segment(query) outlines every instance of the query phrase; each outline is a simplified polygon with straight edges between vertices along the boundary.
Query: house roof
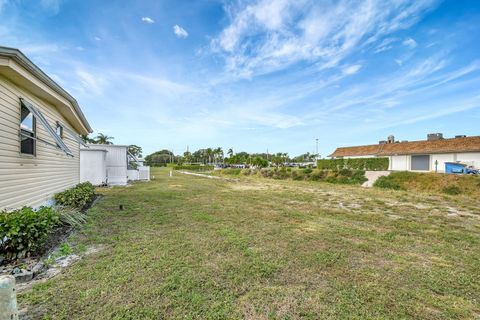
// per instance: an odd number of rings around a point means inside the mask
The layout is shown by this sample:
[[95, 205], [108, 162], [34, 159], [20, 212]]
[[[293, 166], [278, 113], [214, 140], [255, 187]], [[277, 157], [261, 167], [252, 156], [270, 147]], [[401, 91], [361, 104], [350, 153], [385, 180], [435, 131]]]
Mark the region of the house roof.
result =
[[55, 92], [68, 101], [71, 105], [85, 131], [91, 133], [93, 131], [90, 125], [84, 115], [77, 101], [65, 90], [53, 80], [29, 59], [18, 49], [0, 46], [0, 57], [8, 58], [13, 60], [22, 67], [48, 87]]
[[480, 136], [473, 136], [469, 137], [465, 137], [446, 139], [435, 140], [431, 141], [427, 140], [381, 144], [337, 148], [329, 157], [361, 156], [370, 156], [368, 155], [381, 156], [401, 155], [418, 154], [446, 153], [457, 152], [480, 152]]

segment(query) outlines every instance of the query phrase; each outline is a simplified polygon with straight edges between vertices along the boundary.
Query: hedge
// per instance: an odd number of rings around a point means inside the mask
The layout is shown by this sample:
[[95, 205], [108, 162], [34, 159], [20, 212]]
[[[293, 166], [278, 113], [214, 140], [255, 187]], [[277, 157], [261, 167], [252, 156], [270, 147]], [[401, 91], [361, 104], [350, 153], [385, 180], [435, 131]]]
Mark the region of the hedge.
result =
[[339, 170], [344, 169], [361, 170], [376, 171], [384, 170], [388, 170], [389, 164], [389, 158], [351, 158], [349, 159], [322, 159], [317, 161], [317, 169]]
[[214, 167], [212, 166], [207, 165], [203, 166], [199, 165], [177, 165], [174, 167], [174, 170], [181, 170], [200, 171], [209, 171], [214, 169]]
[[54, 199], [57, 205], [65, 206], [70, 207], [81, 209], [83, 208], [93, 200], [95, 195], [95, 189], [93, 185], [89, 182], [88, 182], [78, 184], [74, 187], [61, 192], [54, 195]]

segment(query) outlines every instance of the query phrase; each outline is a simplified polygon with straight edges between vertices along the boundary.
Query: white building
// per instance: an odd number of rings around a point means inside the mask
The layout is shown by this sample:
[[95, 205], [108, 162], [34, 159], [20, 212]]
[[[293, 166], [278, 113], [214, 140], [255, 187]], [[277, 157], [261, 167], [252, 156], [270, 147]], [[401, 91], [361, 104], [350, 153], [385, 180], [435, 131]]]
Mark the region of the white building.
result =
[[0, 47], [0, 210], [11, 210], [24, 206], [36, 207], [50, 204], [54, 194], [74, 186], [80, 182], [80, 144], [84, 142], [78, 136], [87, 134], [92, 131], [76, 100], [26, 57], [23, 53], [16, 49]]
[[480, 168], [480, 136], [457, 136], [454, 138], [445, 139], [441, 133], [436, 133], [427, 135], [427, 140], [415, 141], [396, 141], [392, 135], [387, 141], [380, 141], [379, 144], [349, 147], [341, 147], [336, 149], [329, 157], [334, 158], [361, 158], [384, 157], [389, 158], [389, 170], [396, 171], [421, 171], [426, 172], [430, 171], [445, 172], [445, 162], [461, 162], [472, 166], [476, 168]]
[[150, 180], [150, 168], [144, 166], [132, 155], [128, 151], [128, 146], [124, 145], [90, 144], [80, 150], [81, 165], [80, 168], [82, 182], [88, 181], [95, 185], [126, 185], [129, 181], [146, 180]]

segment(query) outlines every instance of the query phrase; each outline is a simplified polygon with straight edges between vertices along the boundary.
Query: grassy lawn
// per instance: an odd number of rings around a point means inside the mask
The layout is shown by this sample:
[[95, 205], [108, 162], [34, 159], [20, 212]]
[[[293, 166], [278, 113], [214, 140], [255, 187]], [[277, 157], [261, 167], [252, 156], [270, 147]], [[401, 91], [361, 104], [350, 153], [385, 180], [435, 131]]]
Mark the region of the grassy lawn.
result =
[[[170, 178], [165, 170], [154, 170], [155, 180], [124, 188], [102, 189], [103, 199], [91, 210], [89, 223], [75, 240], [79, 248], [95, 245], [103, 248], [98, 253], [88, 255], [57, 277], [20, 296], [20, 304], [44, 314], [46, 319], [154, 319], [171, 318], [194, 319], [337, 319], [341, 318], [394, 319], [410, 318], [423, 319], [474, 319], [480, 317], [480, 200], [459, 196], [433, 195], [371, 189], [314, 182], [280, 181], [260, 178], [240, 177], [239, 181], [215, 180], [177, 174]], [[126, 208], [122, 211], [118, 210], [120, 203]]]

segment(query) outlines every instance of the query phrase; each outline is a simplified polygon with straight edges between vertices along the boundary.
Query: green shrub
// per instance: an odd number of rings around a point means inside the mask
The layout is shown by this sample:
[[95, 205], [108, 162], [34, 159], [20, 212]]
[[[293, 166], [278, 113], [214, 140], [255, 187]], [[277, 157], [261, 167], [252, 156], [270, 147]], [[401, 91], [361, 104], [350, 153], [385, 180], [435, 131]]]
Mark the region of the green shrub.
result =
[[305, 168], [307, 169], [303, 169], [303, 173], [308, 175], [308, 174], [312, 173], [313, 170], [310, 168]]
[[77, 185], [73, 188], [61, 192], [54, 195], [54, 199], [57, 205], [65, 206], [70, 207], [82, 209], [93, 200], [95, 193], [95, 189], [91, 183], [86, 182]]
[[221, 174], [228, 175], [238, 176], [239, 175], [242, 173], [242, 169], [240, 168], [225, 168], [227, 169], [222, 169], [220, 172]]
[[391, 176], [383, 176], [378, 178], [375, 182], [373, 186], [376, 187], [384, 189], [400, 190], [404, 190], [404, 187]]
[[267, 169], [261, 169], [260, 172], [261, 175], [266, 178], [271, 178], [273, 175], [273, 170]]
[[367, 170], [371, 171], [388, 170], [389, 164], [389, 158], [351, 158], [349, 159], [321, 159], [317, 161], [317, 168], [323, 170], [323, 169], [334, 170], [350, 169], [355, 170]]
[[291, 176], [290, 174], [285, 167], [283, 167], [279, 169], [277, 168], [274, 169], [273, 172], [272, 178], [277, 179], [281, 179], [279, 180], [286, 179]]
[[174, 170], [181, 170], [198, 171], [210, 171], [214, 169], [214, 167], [213, 166], [205, 165], [177, 165], [173, 166]]
[[458, 195], [462, 193], [461, 189], [458, 186], [454, 185], [449, 185], [451, 186], [447, 186], [442, 189], [442, 192], [449, 195]]
[[24, 257], [33, 252], [43, 244], [49, 234], [53, 229], [60, 222], [59, 217], [55, 210], [49, 207], [42, 207], [36, 211], [31, 208], [25, 207], [11, 212], [4, 212], [0, 213], [0, 251], [6, 255], [8, 259], [19, 258]]

